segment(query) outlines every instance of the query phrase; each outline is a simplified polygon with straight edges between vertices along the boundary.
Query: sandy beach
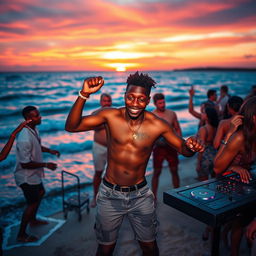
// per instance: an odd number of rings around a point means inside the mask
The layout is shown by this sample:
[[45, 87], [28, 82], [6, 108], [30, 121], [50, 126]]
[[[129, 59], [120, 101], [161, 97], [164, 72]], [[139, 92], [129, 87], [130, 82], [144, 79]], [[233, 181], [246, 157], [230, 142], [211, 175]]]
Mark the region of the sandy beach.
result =
[[[158, 235], [157, 239], [160, 253], [161, 256], [179, 255], [190, 256], [210, 255], [210, 241], [203, 242], [201, 238], [202, 233], [206, 225], [174, 209], [163, 203], [163, 192], [172, 188], [169, 170], [165, 167], [160, 178], [157, 207], [157, 213], [159, 224]], [[67, 256], [86, 256], [95, 255], [97, 245], [94, 230], [95, 209], [92, 207], [88, 215], [85, 209], [82, 214], [83, 218], [79, 223], [76, 212], [69, 213], [68, 217], [64, 224], [54, 232], [39, 246], [22, 246], [7, 250], [4, 250], [4, 256]], [[122, 226], [119, 235], [119, 239], [114, 254], [116, 256], [140, 256], [141, 252], [137, 242], [135, 240], [129, 223], [126, 219]], [[196, 157], [180, 160], [179, 170], [181, 181], [181, 186], [196, 183], [195, 177], [196, 177], [195, 169]], [[241, 246], [241, 256], [250, 255], [244, 237]], [[49, 217], [59, 220], [63, 220], [63, 213], [61, 212]], [[228, 255], [228, 251], [221, 244], [220, 255]], [[151, 176], [147, 176], [147, 180], [151, 185]]]

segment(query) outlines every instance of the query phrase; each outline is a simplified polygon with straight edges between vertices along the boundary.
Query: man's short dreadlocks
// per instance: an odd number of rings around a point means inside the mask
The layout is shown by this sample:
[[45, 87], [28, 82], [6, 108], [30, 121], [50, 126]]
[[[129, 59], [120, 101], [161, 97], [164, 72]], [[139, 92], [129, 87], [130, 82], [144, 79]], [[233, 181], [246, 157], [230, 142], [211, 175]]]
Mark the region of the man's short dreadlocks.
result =
[[142, 74], [144, 73], [139, 74], [138, 70], [136, 73], [129, 75], [129, 77], [127, 79], [127, 84], [126, 91], [127, 91], [129, 86], [131, 85], [135, 86], [139, 86], [145, 88], [146, 90], [147, 95], [149, 96], [151, 91], [151, 87], [155, 87], [156, 82], [150, 77], [149, 78], [148, 74]]

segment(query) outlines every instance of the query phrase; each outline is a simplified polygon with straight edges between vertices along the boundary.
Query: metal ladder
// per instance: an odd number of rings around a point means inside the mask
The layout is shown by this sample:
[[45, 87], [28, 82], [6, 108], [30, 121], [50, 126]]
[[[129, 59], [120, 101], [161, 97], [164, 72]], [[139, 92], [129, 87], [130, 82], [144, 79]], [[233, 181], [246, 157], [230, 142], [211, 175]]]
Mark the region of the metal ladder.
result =
[[[87, 211], [88, 214], [90, 210], [89, 204], [90, 200], [89, 198], [89, 194], [84, 192], [80, 192], [80, 177], [72, 173], [62, 170], [61, 174], [62, 188], [62, 198], [63, 208], [64, 218], [67, 219], [69, 211], [76, 210], [78, 214], [78, 220], [81, 221], [82, 219], [82, 213], [81, 215], [82, 208], [86, 207]], [[71, 176], [75, 177], [76, 181], [75, 187], [76, 191], [76, 193], [70, 196], [67, 195], [67, 189], [65, 189], [65, 177], [67, 176]]]

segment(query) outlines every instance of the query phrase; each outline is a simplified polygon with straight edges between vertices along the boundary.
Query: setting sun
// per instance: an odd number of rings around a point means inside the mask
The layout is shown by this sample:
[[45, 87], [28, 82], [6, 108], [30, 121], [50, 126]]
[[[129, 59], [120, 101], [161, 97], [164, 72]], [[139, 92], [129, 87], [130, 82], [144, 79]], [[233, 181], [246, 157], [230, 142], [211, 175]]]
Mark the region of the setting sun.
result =
[[[118, 71], [141, 70], [169, 70], [196, 67], [233, 67], [256, 68], [256, 57], [255, 53], [256, 45], [256, 17], [253, 11], [255, 6], [254, 0], [248, 0], [230, 1], [222, 3], [214, 1], [167, 1], [151, 0], [137, 1], [97, 0], [85, 5], [83, 0], [76, 0], [78, 4], [71, 8], [70, 1], [54, 1], [55, 16], [48, 7], [46, 0], [40, 0], [32, 2], [28, 0], [18, 1], [4, 1], [1, 14], [0, 71], [32, 71], [95, 70]], [[31, 9], [38, 10], [31, 20]]]
[[121, 72], [122, 72], [126, 71], [126, 67], [124, 66], [118, 66], [117, 68], [116, 66], [116, 71]]

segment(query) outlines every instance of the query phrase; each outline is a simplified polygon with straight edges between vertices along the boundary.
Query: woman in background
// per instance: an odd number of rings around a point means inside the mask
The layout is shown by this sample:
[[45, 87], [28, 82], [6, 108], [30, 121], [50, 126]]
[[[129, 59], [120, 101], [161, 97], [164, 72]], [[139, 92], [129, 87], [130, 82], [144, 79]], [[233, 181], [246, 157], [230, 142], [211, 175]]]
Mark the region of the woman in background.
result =
[[199, 181], [203, 181], [208, 180], [209, 176], [214, 177], [213, 165], [213, 161], [215, 156], [217, 152], [213, 145], [213, 143], [216, 133], [219, 121], [218, 114], [215, 108], [207, 107], [202, 115], [202, 119], [205, 121], [205, 125], [199, 128], [198, 135], [199, 138], [205, 146], [205, 151], [201, 153], [197, 153], [200, 154], [197, 169], [198, 171], [198, 177]]
[[[245, 101], [241, 107], [239, 115], [236, 116], [232, 119], [230, 128], [225, 138], [222, 143], [214, 161], [214, 170], [216, 174], [222, 174], [228, 171], [238, 173], [242, 182], [249, 183], [251, 178], [250, 169], [253, 163], [256, 159], [256, 96], [254, 96]], [[240, 244], [243, 233], [243, 229], [252, 219], [255, 215], [255, 209], [253, 209], [248, 213], [241, 214], [232, 222], [231, 237], [231, 255], [234, 256], [239, 255]]]

